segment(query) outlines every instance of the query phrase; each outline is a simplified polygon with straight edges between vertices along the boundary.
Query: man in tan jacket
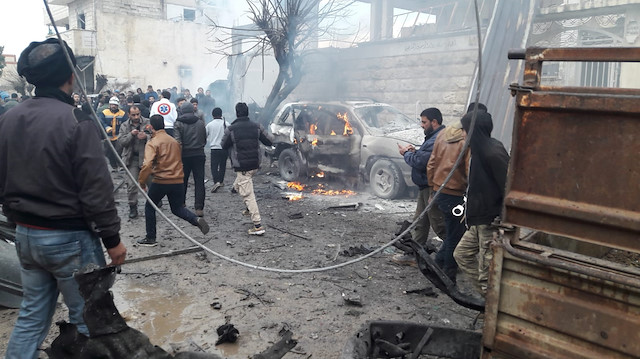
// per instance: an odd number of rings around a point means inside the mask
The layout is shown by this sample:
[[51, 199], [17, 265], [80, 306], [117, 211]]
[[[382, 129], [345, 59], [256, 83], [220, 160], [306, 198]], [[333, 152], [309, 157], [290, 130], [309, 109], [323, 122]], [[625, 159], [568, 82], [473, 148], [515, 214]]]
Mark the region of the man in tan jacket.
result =
[[465, 231], [463, 216], [464, 194], [467, 187], [470, 154], [468, 148], [464, 155], [463, 160], [455, 170], [450, 180], [444, 185], [445, 179], [451, 171], [464, 146], [466, 135], [459, 122], [440, 132], [436, 138], [431, 156], [427, 165], [427, 175], [429, 186], [433, 187], [432, 194], [443, 187], [435, 203], [445, 216], [446, 238], [436, 256], [435, 261], [455, 284], [458, 265], [453, 256], [453, 252]]
[[[148, 195], [157, 206], [163, 198], [167, 195], [172, 213], [198, 227], [205, 235], [209, 230], [209, 226], [202, 217], [198, 217], [184, 206], [185, 198], [183, 179], [184, 177], [181, 158], [181, 146], [174, 138], [168, 135], [164, 129], [164, 118], [160, 115], [152, 115], [150, 119], [152, 135], [145, 147], [144, 160], [138, 180], [141, 187], [145, 190], [147, 180], [150, 174], [153, 174], [153, 179], [148, 191]], [[153, 246], [157, 245], [156, 238], [156, 217], [155, 210], [148, 201], [145, 206], [146, 232], [146, 238], [137, 241], [139, 245]]]

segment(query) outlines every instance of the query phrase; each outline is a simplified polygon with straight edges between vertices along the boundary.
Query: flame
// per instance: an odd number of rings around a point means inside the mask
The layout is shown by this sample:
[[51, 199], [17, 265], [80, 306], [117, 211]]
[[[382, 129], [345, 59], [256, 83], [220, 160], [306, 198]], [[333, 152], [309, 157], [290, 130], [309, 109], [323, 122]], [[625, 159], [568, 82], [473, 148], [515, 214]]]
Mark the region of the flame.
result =
[[356, 192], [349, 190], [326, 190], [324, 189], [320, 188], [312, 191], [313, 194], [325, 195], [334, 196], [339, 195], [343, 195], [348, 196], [356, 194]]
[[336, 133], [332, 130], [330, 134], [332, 136], [336, 136]]
[[353, 129], [349, 121], [347, 113], [342, 114], [338, 112], [336, 116], [341, 120], [345, 122], [343, 133], [343, 136], [348, 136], [352, 134], [353, 134]]
[[316, 134], [317, 126], [316, 124], [311, 124], [310, 126], [309, 133], [313, 135], [315, 135]]
[[305, 187], [305, 185], [304, 185], [299, 182], [288, 182], [287, 185], [288, 188], [292, 188], [298, 191], [302, 191]]
[[287, 194], [285, 197], [290, 201], [294, 201], [301, 200], [303, 198], [302, 194]]
[[320, 172], [315, 175], [320, 178], [324, 178], [325, 175], [324, 172]]
[[313, 147], [314, 146], [317, 146], [318, 142], [318, 139], [316, 138], [314, 138], [311, 143]]

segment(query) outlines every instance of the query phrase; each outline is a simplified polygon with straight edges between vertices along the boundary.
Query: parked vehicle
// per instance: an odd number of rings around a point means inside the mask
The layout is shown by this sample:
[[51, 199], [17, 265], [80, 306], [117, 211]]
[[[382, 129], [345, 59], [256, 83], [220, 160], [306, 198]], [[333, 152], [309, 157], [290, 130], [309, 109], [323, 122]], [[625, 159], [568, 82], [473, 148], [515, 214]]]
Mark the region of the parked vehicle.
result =
[[400, 196], [408, 186], [414, 186], [410, 179], [411, 169], [404, 161], [398, 150], [397, 144], [406, 145], [410, 143], [417, 146], [421, 144], [424, 136], [417, 122], [411, 119], [390, 105], [371, 101], [337, 101], [333, 102], [299, 102], [284, 104], [269, 126], [275, 139], [273, 148], [267, 150], [267, 154], [273, 160], [277, 160], [281, 177], [287, 181], [292, 181], [322, 172], [360, 179], [369, 184], [372, 192], [378, 197], [391, 199]]

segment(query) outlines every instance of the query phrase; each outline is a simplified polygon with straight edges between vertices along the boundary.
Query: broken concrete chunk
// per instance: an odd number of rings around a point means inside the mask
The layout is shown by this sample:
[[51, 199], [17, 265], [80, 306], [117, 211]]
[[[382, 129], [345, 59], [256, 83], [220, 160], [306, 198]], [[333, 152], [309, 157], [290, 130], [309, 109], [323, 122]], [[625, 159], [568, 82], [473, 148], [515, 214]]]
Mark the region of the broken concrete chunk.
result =
[[346, 304], [361, 307], [363, 306], [361, 299], [359, 295], [347, 295], [344, 293], [342, 293], [342, 297], [344, 301]]

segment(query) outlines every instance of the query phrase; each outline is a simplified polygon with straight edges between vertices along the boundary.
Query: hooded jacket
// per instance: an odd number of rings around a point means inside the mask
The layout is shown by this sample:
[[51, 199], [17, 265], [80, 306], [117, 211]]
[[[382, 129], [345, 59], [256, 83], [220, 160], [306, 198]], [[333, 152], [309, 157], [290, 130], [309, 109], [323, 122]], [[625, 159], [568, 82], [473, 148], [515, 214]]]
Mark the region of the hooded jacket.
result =
[[187, 112], [178, 117], [174, 125], [174, 137], [182, 147], [182, 157], [186, 157], [205, 156], [204, 148], [207, 140], [205, 122], [192, 112]]
[[429, 186], [427, 176], [426, 167], [432, 153], [435, 141], [439, 132], [445, 128], [445, 126], [441, 125], [433, 132], [427, 136], [425, 136], [425, 140], [421, 146], [415, 152], [407, 151], [403, 156], [406, 163], [412, 168], [411, 177], [413, 182], [421, 189], [423, 189]]
[[117, 213], [112, 191], [113, 183], [104, 159], [104, 152], [94, 124], [90, 117], [74, 106], [71, 97], [58, 89], [36, 89], [37, 96], [24, 102], [0, 117], [0, 202], [3, 206], [3, 211], [11, 221], [38, 227], [67, 230], [91, 230], [101, 237], [106, 248], [115, 247], [119, 242], [120, 219]]
[[249, 117], [238, 117], [231, 125], [226, 128], [221, 144], [222, 148], [229, 150], [231, 163], [236, 172], [253, 170], [259, 168], [261, 157], [260, 146], [260, 142], [268, 146], [272, 145], [271, 139], [262, 126], [254, 122], [250, 121]]
[[[470, 140], [471, 156], [471, 163], [469, 173], [469, 185], [467, 193], [466, 214], [467, 226], [491, 224], [501, 213], [505, 190], [508, 165], [510, 157], [501, 142], [491, 137], [493, 126], [491, 114], [484, 112], [478, 112], [475, 127]], [[470, 129], [471, 114], [466, 114], [461, 121], [466, 132]]]
[[[429, 185], [436, 191], [440, 189], [449, 173], [452, 169], [465, 143], [466, 135], [463, 129], [456, 126], [451, 126], [440, 132], [436, 138], [431, 156], [427, 165], [426, 171]], [[465, 192], [467, 187], [470, 153], [468, 149], [463, 156], [463, 160], [455, 171], [451, 178], [444, 187], [441, 193], [458, 196], [462, 196]]]

